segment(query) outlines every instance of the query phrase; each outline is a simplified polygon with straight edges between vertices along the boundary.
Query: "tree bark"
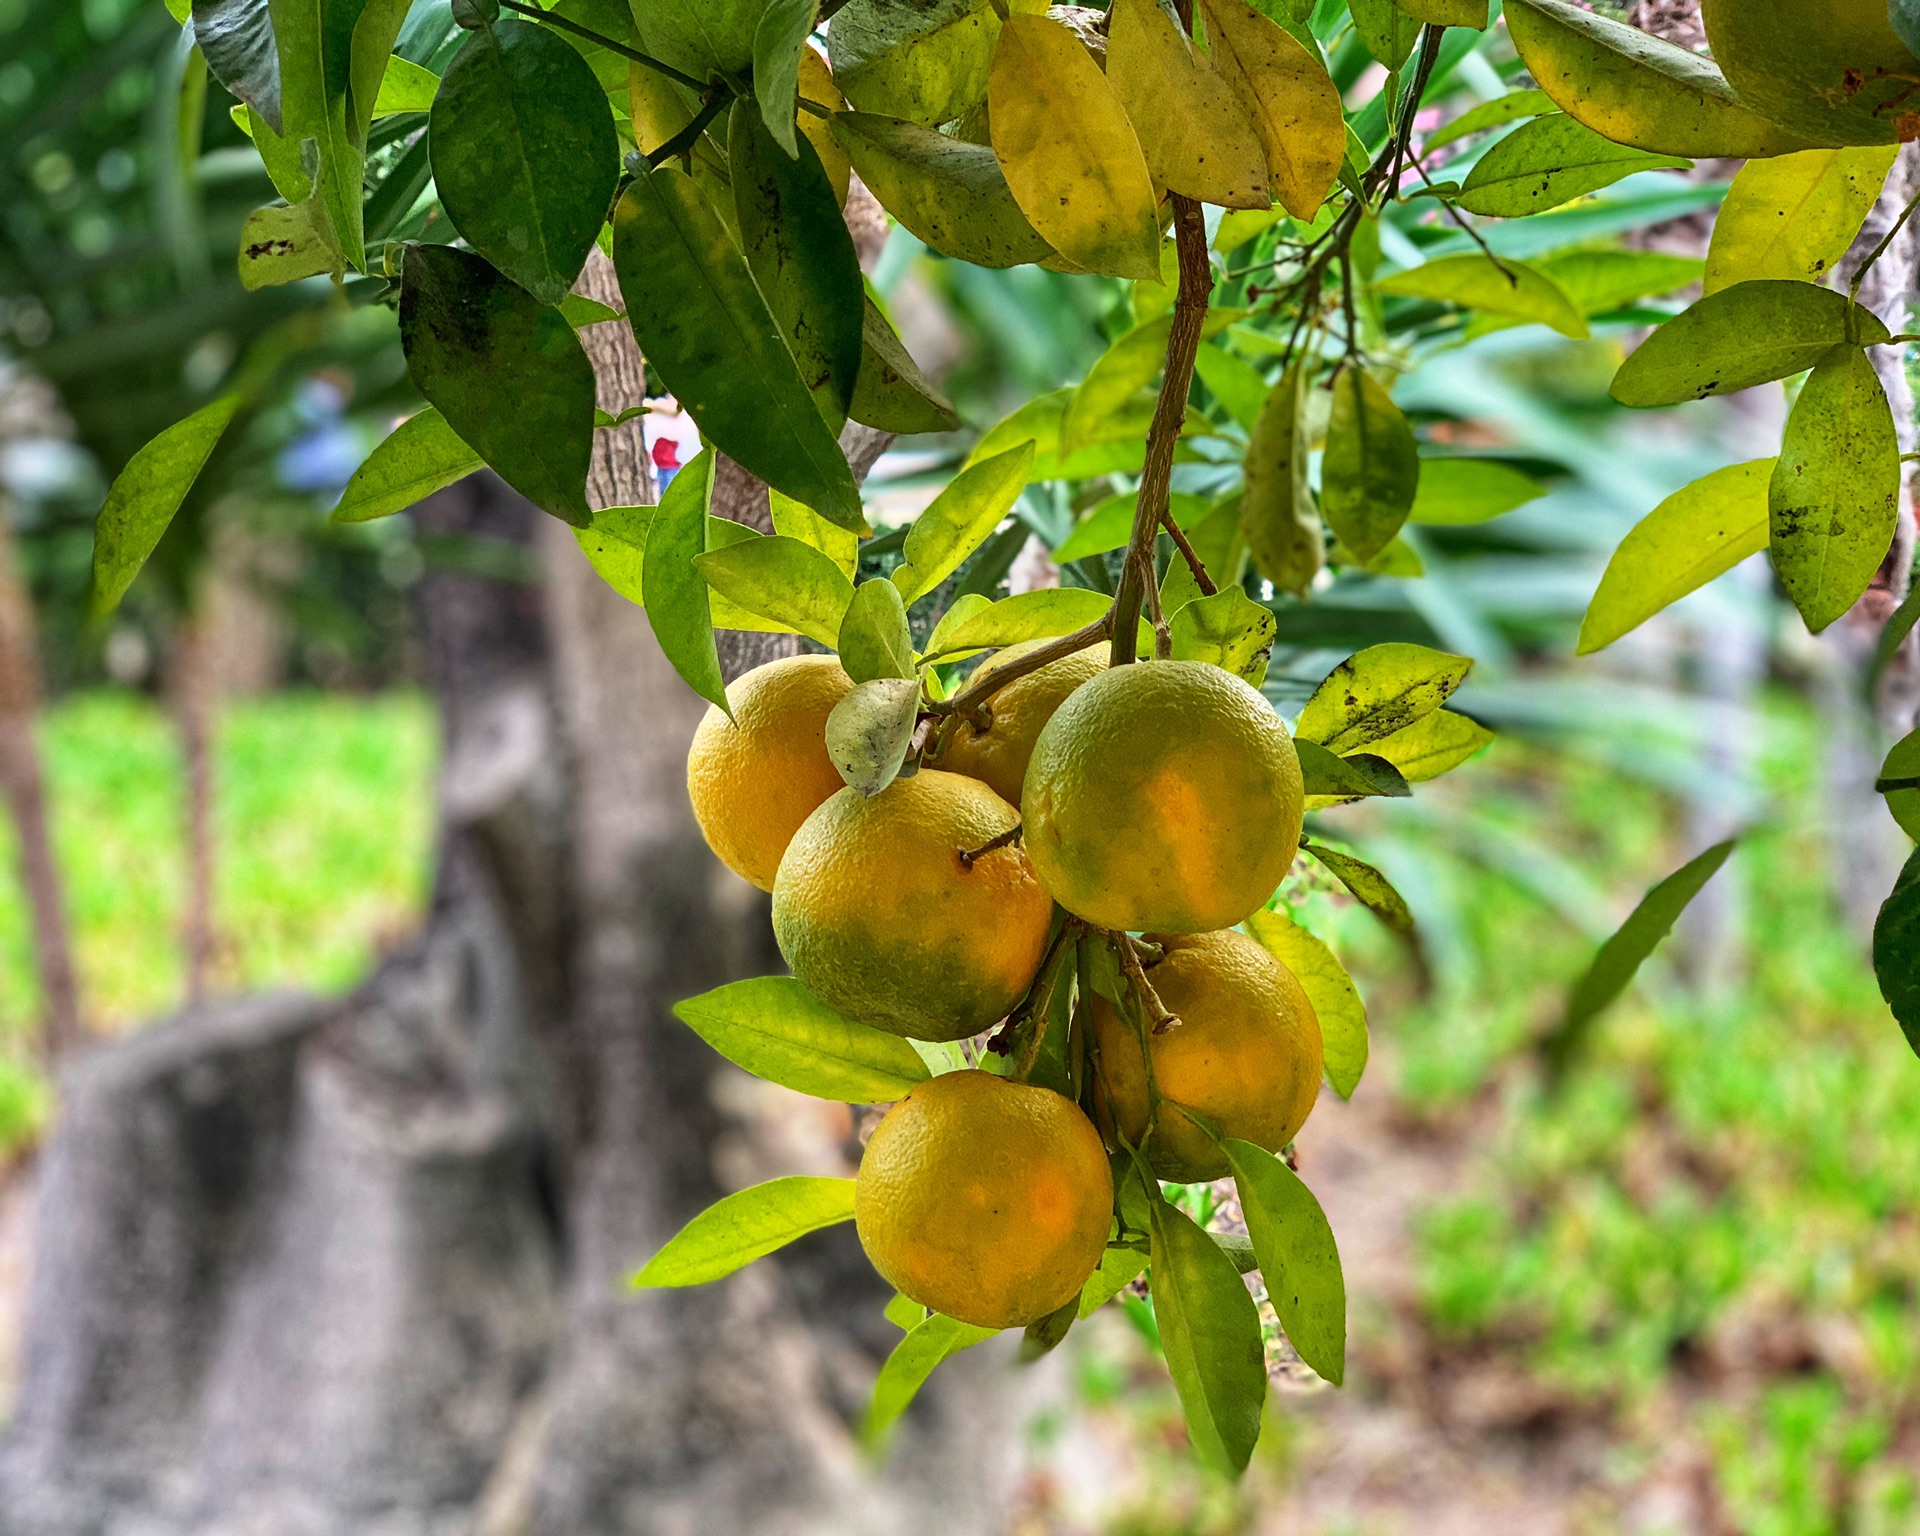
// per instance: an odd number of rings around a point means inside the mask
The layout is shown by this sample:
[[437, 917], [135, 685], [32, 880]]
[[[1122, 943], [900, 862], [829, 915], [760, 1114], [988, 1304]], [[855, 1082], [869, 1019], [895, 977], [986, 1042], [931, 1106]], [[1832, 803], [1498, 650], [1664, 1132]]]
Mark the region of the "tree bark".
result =
[[201, 615], [191, 611], [181, 614], [172, 638], [167, 683], [181, 753], [186, 864], [181, 931], [187, 1007], [194, 1007], [206, 999], [215, 967], [217, 944], [216, 899], [217, 862], [215, 816], [215, 734], [218, 710], [218, 684]]

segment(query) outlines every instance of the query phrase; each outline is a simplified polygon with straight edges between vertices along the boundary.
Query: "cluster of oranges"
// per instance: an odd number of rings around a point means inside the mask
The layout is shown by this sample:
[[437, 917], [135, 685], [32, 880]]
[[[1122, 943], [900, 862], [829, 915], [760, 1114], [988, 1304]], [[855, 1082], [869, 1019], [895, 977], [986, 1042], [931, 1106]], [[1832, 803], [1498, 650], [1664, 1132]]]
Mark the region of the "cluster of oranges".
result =
[[1092, 937], [1126, 948], [1146, 1010], [1123, 1009], [1093, 990], [1081, 995], [1078, 1017], [1093, 1068], [1084, 1107], [1051, 1090], [982, 1071], [947, 1072], [922, 1084], [885, 1114], [865, 1149], [856, 1187], [856, 1227], [875, 1267], [909, 1299], [981, 1327], [1027, 1326], [1073, 1302], [1100, 1261], [1111, 1231], [1114, 1185], [1106, 1147], [1137, 1149], [1160, 1178], [1195, 1182], [1227, 1173], [1216, 1134], [1280, 1151], [1308, 1117], [1323, 1073], [1320, 1027], [1298, 979], [1235, 925], [1263, 906], [1288, 870], [1300, 842], [1302, 775], [1288, 730], [1261, 695], [1235, 675], [1204, 663], [1164, 660], [1108, 668], [1102, 646], [1028, 670], [1016, 665], [1032, 648], [1011, 646], [982, 665], [976, 679], [1005, 668], [1010, 680], [967, 715], [949, 717], [919, 767], [869, 798], [843, 783], [826, 750], [827, 717], [854, 685], [831, 655], [781, 659], [746, 674], [727, 690], [733, 716], [710, 710], [688, 758], [691, 800], [709, 844], [732, 869], [772, 895], [776, 938], [796, 978], [842, 1015], [909, 1039], [942, 1043], [979, 1035], [1010, 1015], [1032, 989], [1048, 954], [1057, 903]]

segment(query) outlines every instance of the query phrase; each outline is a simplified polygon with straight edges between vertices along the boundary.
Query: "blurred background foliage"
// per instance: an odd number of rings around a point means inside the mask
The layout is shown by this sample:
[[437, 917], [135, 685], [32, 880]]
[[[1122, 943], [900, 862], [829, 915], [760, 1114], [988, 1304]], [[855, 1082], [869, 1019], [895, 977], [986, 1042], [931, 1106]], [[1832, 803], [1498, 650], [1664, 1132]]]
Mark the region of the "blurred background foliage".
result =
[[[1597, 658], [1573, 662], [1574, 631], [1609, 551], [1663, 494], [1763, 442], [1778, 399], [1719, 401], [1647, 416], [1614, 408], [1605, 385], [1637, 326], [1681, 303], [1683, 272], [1598, 296], [1590, 341], [1525, 327], [1464, 336], [1433, 307], [1396, 300], [1366, 319], [1430, 450], [1494, 456], [1536, 478], [1546, 494], [1492, 521], [1410, 528], [1418, 578], [1345, 569], [1307, 605], [1271, 598], [1282, 631], [1267, 689], [1289, 714], [1338, 659], [1377, 639], [1416, 639], [1480, 658], [1456, 706], [1501, 733], [1480, 762], [1405, 802], [1375, 802], [1322, 818], [1394, 877], [1425, 936], [1418, 961], [1332, 890], [1304, 886], [1289, 898], [1351, 961], [1370, 1002], [1377, 1056], [1353, 1107], [1324, 1103], [1299, 1151], [1348, 1255], [1355, 1367], [1343, 1394], [1284, 1392], [1254, 1479], [1236, 1493], [1193, 1470], [1143, 1308], [1109, 1310], [1069, 1344], [1072, 1387], [1031, 1424], [1029, 1532], [1732, 1531], [1789, 1536], [1919, 1531], [1920, 1072], [1875, 991], [1849, 889], [1891, 883], [1856, 867], [1862, 839], [1896, 864], [1906, 845], [1878, 803], [1836, 775], [1834, 743], [1875, 737], [1843, 661], [1803, 635], [1760, 563], [1746, 565]], [[218, 986], [348, 988], [419, 920], [430, 866], [435, 735], [405, 593], [429, 565], [485, 555], [419, 539], [406, 518], [337, 530], [325, 512], [369, 446], [413, 406], [388, 311], [313, 282], [246, 295], [232, 271], [240, 220], [272, 190], [159, 0], [0, 0], [0, 391], [48, 381], [62, 410], [0, 440], [0, 498], [31, 583], [51, 693], [41, 736], [89, 1023], [117, 1032], [180, 1001], [181, 757], [161, 700], [165, 653], [183, 608], [208, 604], [227, 655], [216, 739]], [[1030, 397], [1080, 381], [1143, 302], [1119, 282], [942, 262], [897, 230], [873, 280], [914, 352], [944, 379], [968, 428], [950, 441], [917, 439], [884, 460], [873, 487], [882, 518], [907, 518], [985, 429]], [[264, 403], [110, 628], [84, 622], [91, 517], [127, 453], [248, 369]], [[1740, 850], [1556, 1095], [1542, 1083], [1533, 1050], [1595, 946], [1651, 882], [1718, 837], [1745, 830]], [[1709, 171], [1638, 175], [1564, 211], [1485, 231], [1496, 251], [1536, 259], [1698, 250], [1697, 217], [1725, 188]], [[50, 1103], [31, 1043], [37, 1010], [24, 904], [0, 884], [0, 1169], [29, 1155]], [[989, 591], [1130, 477], [1037, 488], [950, 589]], [[1176, 472], [1181, 493], [1230, 498], [1244, 433], [1223, 401], [1201, 394], [1216, 430]], [[1444, 77], [1436, 121], [1503, 92], [1516, 69], [1497, 32]], [[1379, 231], [1383, 261], [1471, 248], [1467, 236], [1415, 201]], [[1280, 224], [1222, 253], [1248, 305], [1291, 231]], [[1112, 558], [1068, 562], [1066, 583], [1110, 586]], [[1266, 365], [1257, 320], [1225, 343], [1250, 368]], [[1351, 38], [1328, 50], [1343, 85], [1366, 67]]]

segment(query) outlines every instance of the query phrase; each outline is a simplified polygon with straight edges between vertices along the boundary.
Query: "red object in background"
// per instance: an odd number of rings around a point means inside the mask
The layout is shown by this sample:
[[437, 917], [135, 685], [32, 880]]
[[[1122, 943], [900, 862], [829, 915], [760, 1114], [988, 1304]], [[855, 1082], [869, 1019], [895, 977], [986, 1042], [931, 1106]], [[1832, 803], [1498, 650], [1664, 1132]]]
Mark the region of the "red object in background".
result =
[[676, 470], [680, 468], [677, 443], [671, 438], [663, 436], [657, 439], [652, 448], [651, 455], [654, 465], [661, 470]]

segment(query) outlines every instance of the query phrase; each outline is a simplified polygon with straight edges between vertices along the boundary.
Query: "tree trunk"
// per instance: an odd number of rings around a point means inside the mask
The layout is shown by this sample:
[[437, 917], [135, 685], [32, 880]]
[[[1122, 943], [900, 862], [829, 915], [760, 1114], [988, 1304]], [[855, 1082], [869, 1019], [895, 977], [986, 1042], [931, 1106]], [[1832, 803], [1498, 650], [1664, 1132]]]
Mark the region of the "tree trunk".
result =
[[[1004, 1528], [1009, 1414], [988, 1348], [952, 1362], [880, 1476], [856, 1452], [849, 1425], [893, 1332], [878, 1316], [888, 1294], [841, 1227], [709, 1288], [632, 1294], [623, 1280], [719, 1189], [712, 1157], [726, 1123], [714, 1087], [728, 1069], [668, 1011], [685, 994], [776, 967], [764, 898], [720, 868], [702, 844], [684, 795], [684, 754], [701, 706], [665, 663], [643, 616], [593, 576], [569, 531], [479, 476], [417, 510], [435, 532], [531, 544], [546, 561], [545, 590], [441, 573], [422, 584], [429, 643], [448, 724], [439, 873], [427, 935], [344, 1004], [283, 1000], [198, 1010], [83, 1063], [69, 1075], [42, 1179], [40, 1228], [19, 1416], [0, 1455], [0, 1536], [479, 1533], [483, 1536], [678, 1536], [683, 1533], [983, 1533]], [[651, 482], [637, 424], [599, 434], [590, 489], [597, 505], [646, 500]], [[632, 404], [639, 368], [624, 326], [588, 331], [608, 408]], [[596, 257], [586, 291], [611, 293]]]
[[218, 684], [203, 617], [193, 611], [182, 615], [172, 639], [167, 681], [182, 757], [186, 873], [181, 931], [187, 1007], [196, 1006], [207, 998], [216, 958], [216, 862], [214, 737], [218, 708]]

